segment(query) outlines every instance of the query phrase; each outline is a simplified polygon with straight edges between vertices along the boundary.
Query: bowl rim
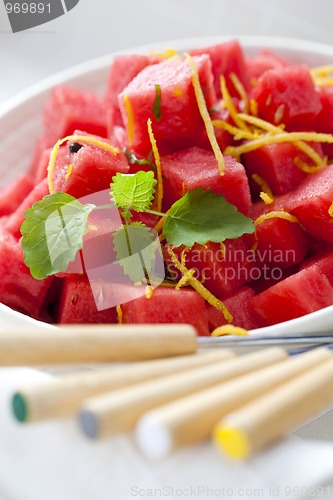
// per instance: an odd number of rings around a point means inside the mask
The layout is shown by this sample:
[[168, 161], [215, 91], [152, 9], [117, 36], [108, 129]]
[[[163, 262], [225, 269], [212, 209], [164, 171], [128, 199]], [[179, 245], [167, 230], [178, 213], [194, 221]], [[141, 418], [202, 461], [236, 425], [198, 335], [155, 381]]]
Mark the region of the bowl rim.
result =
[[[191, 48], [203, 47], [237, 39], [245, 50], [258, 50], [265, 48], [272, 50], [283, 50], [323, 56], [333, 57], [333, 45], [309, 40], [287, 37], [247, 35], [237, 35], [196, 37], [169, 40], [132, 47], [100, 56], [59, 71], [22, 91], [0, 104], [0, 122], [13, 113], [21, 106], [28, 104], [29, 101], [48, 93], [50, 89], [57, 85], [68, 84], [73, 80], [91, 75], [100, 71], [107, 71], [115, 56], [135, 53], [144, 53], [164, 50], [171, 47], [182, 51]], [[333, 305], [300, 317], [271, 326], [250, 330], [251, 335], [271, 334], [273, 329], [279, 328], [281, 334], [288, 333], [292, 331], [303, 330], [309, 333], [315, 331], [315, 325], [319, 323], [322, 315], [331, 314], [333, 320]], [[9, 328], [13, 324], [49, 328], [53, 326], [30, 317], [14, 310], [0, 303], [0, 325]], [[320, 331], [329, 331], [325, 329]]]

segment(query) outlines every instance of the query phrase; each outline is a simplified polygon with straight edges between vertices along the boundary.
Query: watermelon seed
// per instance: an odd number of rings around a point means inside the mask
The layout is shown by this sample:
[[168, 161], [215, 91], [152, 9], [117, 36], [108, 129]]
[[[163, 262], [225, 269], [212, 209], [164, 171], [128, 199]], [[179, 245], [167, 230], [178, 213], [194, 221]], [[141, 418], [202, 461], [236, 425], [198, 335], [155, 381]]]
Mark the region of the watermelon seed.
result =
[[77, 143], [71, 143], [69, 147], [69, 151], [72, 153], [77, 153], [83, 146], [81, 144]]

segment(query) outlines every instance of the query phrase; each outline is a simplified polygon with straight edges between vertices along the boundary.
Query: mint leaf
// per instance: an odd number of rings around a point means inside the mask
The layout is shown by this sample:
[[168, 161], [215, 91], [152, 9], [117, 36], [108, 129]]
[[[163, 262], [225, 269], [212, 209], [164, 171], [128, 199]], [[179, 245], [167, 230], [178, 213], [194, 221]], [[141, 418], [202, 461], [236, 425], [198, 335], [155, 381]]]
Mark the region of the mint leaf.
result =
[[148, 172], [140, 171], [135, 174], [124, 174], [118, 173], [112, 178], [113, 182], [111, 186], [112, 191], [111, 194], [117, 207], [121, 209], [133, 210], [139, 212], [145, 212], [151, 206], [154, 196], [154, 188], [157, 182], [154, 178], [153, 172]]
[[196, 189], [189, 191], [179, 200], [173, 204], [166, 220], [163, 231], [168, 243], [177, 247], [183, 245], [190, 247], [197, 243], [204, 245], [209, 241], [216, 242], [221, 242], [227, 239], [235, 239], [246, 233], [250, 234], [254, 232], [255, 228], [252, 220], [239, 212], [236, 207], [227, 201], [223, 195], [213, 194], [211, 190], [205, 190], [200, 187]]
[[153, 267], [155, 260], [155, 246], [153, 242], [155, 238], [155, 233], [146, 226], [140, 222], [128, 225], [124, 225], [117, 230], [113, 235], [114, 247], [117, 257], [117, 261], [123, 268], [125, 273], [131, 280], [134, 283], [143, 281], [149, 274]]
[[75, 259], [76, 252], [82, 248], [84, 235], [87, 231], [86, 225], [89, 214], [96, 206], [89, 204], [83, 205], [73, 197], [65, 193], [59, 192], [46, 196], [25, 212], [25, 220], [21, 225], [22, 245], [25, 263], [30, 269], [31, 275], [37, 279], [43, 279], [53, 274], [66, 271], [69, 263]]
[[162, 95], [161, 91], [161, 87], [159, 84], [155, 84], [155, 89], [156, 93], [154, 101], [152, 107], [153, 114], [156, 120], [159, 122], [162, 116], [161, 107], [161, 99]]

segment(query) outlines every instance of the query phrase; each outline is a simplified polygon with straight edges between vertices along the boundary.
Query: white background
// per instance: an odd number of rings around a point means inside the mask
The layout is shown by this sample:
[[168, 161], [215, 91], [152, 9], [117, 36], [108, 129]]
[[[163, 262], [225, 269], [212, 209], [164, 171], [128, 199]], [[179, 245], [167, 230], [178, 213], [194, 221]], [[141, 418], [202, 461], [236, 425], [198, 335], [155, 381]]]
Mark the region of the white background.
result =
[[36, 82], [62, 69], [94, 57], [127, 48], [158, 41], [186, 38], [195, 36], [251, 34], [284, 36], [308, 39], [333, 44], [332, 14], [333, 10], [332, 0], [143, 0], [81, 0], [73, 10], [60, 18], [40, 27], [17, 34], [11, 33], [10, 27], [2, 0], [0, 0], [0, 103]]

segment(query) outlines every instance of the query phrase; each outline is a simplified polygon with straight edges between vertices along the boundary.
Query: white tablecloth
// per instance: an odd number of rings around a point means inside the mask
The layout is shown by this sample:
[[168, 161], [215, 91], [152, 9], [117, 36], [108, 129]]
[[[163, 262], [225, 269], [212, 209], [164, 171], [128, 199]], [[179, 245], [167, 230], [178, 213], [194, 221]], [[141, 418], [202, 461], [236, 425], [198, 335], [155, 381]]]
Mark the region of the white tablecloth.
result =
[[[28, 368], [2, 368], [0, 374], [0, 500], [129, 500], [135, 498], [166, 498], [176, 499], [189, 497], [205, 499], [214, 498], [239, 498], [250, 497], [288, 499], [307, 498], [333, 498], [333, 486], [327, 486], [333, 479], [333, 443], [325, 442], [303, 441], [293, 435], [244, 464], [233, 463], [221, 457], [211, 444], [207, 443], [182, 450], [163, 462], [153, 463], [144, 459], [136, 448], [131, 436], [125, 435], [99, 442], [91, 442], [82, 436], [74, 419], [44, 422], [25, 426], [18, 423], [12, 418], [9, 401], [12, 394], [20, 385], [45, 379], [50, 375]], [[324, 494], [313, 495], [315, 487]]]

